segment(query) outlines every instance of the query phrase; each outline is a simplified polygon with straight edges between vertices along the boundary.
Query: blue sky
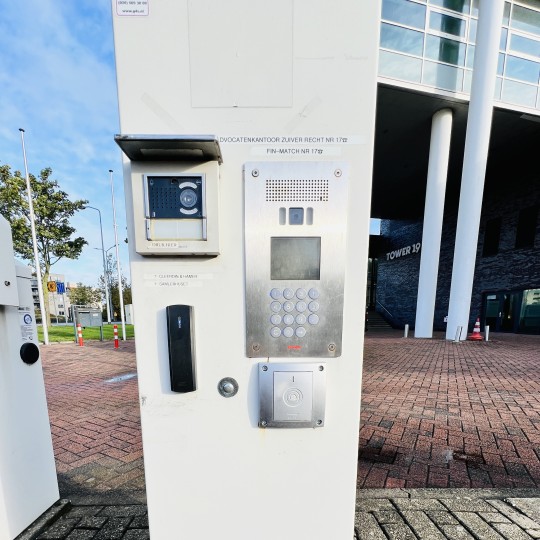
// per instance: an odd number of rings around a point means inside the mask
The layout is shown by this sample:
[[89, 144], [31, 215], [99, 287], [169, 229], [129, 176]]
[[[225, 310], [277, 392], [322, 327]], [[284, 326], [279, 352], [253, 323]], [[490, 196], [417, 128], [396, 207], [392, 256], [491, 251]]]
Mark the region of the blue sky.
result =
[[[52, 167], [53, 176], [72, 199], [87, 199], [90, 205], [100, 208], [102, 213], [105, 249], [114, 245], [114, 238], [109, 169], [113, 169], [119, 240], [123, 275], [129, 276], [127, 247], [123, 240], [126, 236], [125, 209], [120, 151], [113, 139], [119, 129], [110, 0], [0, 0], [0, 163], [10, 165], [13, 170], [24, 170], [19, 128], [24, 128], [29, 171], [37, 175], [42, 168]], [[65, 275], [67, 281], [95, 285], [102, 270], [101, 248], [98, 214], [95, 210], [88, 209], [77, 214], [72, 223], [88, 243], [78, 260], [63, 259], [53, 266], [53, 272]]]
[[[19, 128], [24, 128], [29, 171], [37, 175], [44, 167], [51, 167], [55, 178], [72, 199], [84, 199], [102, 211], [105, 249], [115, 245], [108, 169], [114, 170], [115, 193], [122, 273], [129, 277], [127, 247], [123, 240], [126, 236], [125, 209], [120, 150], [112, 139], [119, 129], [110, 0], [0, 0], [0, 163], [9, 164], [13, 170], [24, 170]], [[63, 259], [53, 266], [52, 272], [65, 275], [66, 281], [95, 285], [102, 270], [102, 259], [98, 215], [95, 210], [88, 209], [77, 214], [71, 222], [88, 243], [78, 260]], [[377, 230], [378, 223], [372, 223], [372, 231]]]

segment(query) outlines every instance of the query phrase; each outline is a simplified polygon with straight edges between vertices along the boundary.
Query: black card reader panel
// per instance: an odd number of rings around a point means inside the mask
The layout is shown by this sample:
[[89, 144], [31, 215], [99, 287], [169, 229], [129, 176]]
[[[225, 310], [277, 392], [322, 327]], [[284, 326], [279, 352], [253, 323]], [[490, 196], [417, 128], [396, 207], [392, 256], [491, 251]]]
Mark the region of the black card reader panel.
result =
[[193, 306], [183, 305], [172, 305], [166, 308], [168, 340], [171, 390], [175, 392], [185, 393], [195, 391], [196, 387], [195, 350], [194, 343]]

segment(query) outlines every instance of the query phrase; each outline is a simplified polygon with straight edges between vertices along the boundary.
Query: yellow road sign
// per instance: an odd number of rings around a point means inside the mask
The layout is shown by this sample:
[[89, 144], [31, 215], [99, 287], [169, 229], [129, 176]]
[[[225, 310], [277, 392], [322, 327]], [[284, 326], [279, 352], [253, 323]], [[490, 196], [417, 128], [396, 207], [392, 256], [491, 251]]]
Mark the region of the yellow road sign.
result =
[[56, 281], [49, 281], [47, 284], [48, 291], [51, 292], [56, 292], [57, 288], [57, 286]]

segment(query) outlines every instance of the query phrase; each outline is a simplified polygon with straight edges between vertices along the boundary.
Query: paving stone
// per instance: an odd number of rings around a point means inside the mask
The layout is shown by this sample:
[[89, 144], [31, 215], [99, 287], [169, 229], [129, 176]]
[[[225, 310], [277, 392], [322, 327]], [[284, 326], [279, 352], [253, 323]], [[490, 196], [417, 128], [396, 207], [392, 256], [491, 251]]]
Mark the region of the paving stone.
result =
[[81, 519], [77, 525], [77, 528], [94, 529], [98, 529], [104, 526], [108, 519], [107, 517], [87, 516]]
[[479, 512], [479, 514], [483, 519], [489, 523], [511, 523], [510, 520], [503, 515], [497, 512]]
[[522, 530], [521, 528], [514, 524], [495, 523], [493, 526], [506, 540], [530, 540], [531, 536]]
[[481, 499], [474, 499], [467, 497], [457, 497], [450, 499], [440, 499], [440, 502], [449, 510], [453, 512], [489, 512], [493, 510], [489, 503]]
[[129, 529], [124, 535], [121, 540], [148, 540], [150, 539], [149, 532], [147, 529]]
[[389, 524], [381, 525], [390, 540], [417, 540], [417, 538], [409, 526], [404, 523], [399, 524]]
[[445, 509], [445, 508], [438, 500], [434, 499], [398, 499], [392, 502], [397, 506], [400, 511], [415, 510], [437, 510], [441, 511]]
[[136, 516], [132, 521], [129, 526], [131, 528], [148, 528], [148, 518], [147, 514], [142, 516]]
[[488, 500], [489, 504], [491, 505], [512, 521], [514, 523], [524, 529], [539, 530], [540, 532], [540, 524], [518, 512], [509, 506], [505, 502], [498, 500]]
[[373, 515], [367, 512], [357, 512], [355, 518], [355, 522], [359, 535], [359, 540], [387, 540], [387, 537], [377, 523]]
[[445, 540], [444, 536], [424, 512], [420, 511], [404, 511], [402, 514], [408, 524], [420, 539], [425, 540]]
[[121, 517], [130, 517], [146, 515], [147, 509], [145, 505], [131, 505], [127, 506], [105, 506], [98, 516]]
[[105, 507], [101, 506], [73, 506], [69, 511], [68, 518], [74, 518], [86, 516], [95, 516]]
[[109, 518], [107, 522], [103, 528], [99, 530], [99, 531], [95, 537], [96, 540], [117, 540], [121, 539], [129, 524], [132, 518], [123, 518], [113, 517]]
[[455, 512], [454, 514], [458, 519], [468, 530], [473, 531], [475, 537], [481, 540], [503, 540], [502, 536], [479, 516], [472, 512]]
[[439, 526], [448, 525], [459, 525], [458, 521], [454, 518], [450, 512], [446, 511], [427, 511], [426, 513], [430, 518], [433, 521]]
[[510, 498], [505, 501], [518, 509], [532, 519], [539, 523], [540, 523], [540, 503], [539, 499], [533, 498]]
[[474, 540], [474, 537], [470, 535], [468, 531], [464, 527], [460, 525], [444, 525], [442, 528], [443, 532], [448, 540]]
[[365, 512], [369, 512], [381, 510], [393, 510], [394, 508], [391, 501], [387, 499], [364, 499], [357, 501], [356, 505], [357, 511]]
[[81, 529], [74, 529], [66, 538], [66, 540], [88, 540], [94, 538], [97, 533], [97, 530]]
[[393, 510], [384, 510], [380, 511], [376, 511], [372, 513], [376, 519], [379, 524], [393, 523], [398, 523], [403, 522], [403, 518], [401, 516], [397, 511]]
[[38, 538], [40, 540], [63, 540], [75, 527], [79, 520], [78, 518], [70, 519], [65, 517], [61, 517], [45, 532], [41, 534]]

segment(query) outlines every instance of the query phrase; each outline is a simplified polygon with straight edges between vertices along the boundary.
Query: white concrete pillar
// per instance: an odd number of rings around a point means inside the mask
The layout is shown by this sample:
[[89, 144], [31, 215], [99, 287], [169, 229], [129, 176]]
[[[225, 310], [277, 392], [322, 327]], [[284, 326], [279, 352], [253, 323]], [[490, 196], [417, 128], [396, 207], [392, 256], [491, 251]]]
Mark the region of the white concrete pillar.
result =
[[420, 267], [415, 326], [415, 338], [432, 338], [440, 249], [448, 165], [452, 124], [452, 111], [448, 109], [442, 109], [433, 114], [431, 133], [425, 204]]
[[[504, 4], [504, 0], [481, 0], [480, 5], [478, 27], [466, 137], [453, 265], [446, 339], [453, 339], [458, 325], [468, 329], [468, 323], [476, 257], [480, 217], [493, 110], [493, 99], [495, 87], [499, 45]], [[466, 338], [467, 332], [463, 332], [462, 339]]]

